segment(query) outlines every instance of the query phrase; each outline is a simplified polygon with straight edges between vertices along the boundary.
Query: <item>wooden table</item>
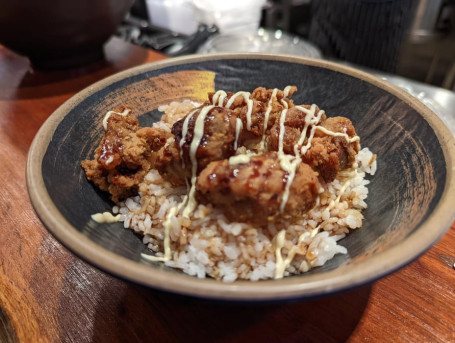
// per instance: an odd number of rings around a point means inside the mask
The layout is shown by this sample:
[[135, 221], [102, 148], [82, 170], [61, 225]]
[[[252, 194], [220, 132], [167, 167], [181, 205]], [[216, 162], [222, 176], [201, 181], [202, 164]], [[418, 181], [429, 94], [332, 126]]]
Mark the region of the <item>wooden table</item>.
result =
[[75, 257], [59, 244], [46, 230], [35, 215], [28, 198], [25, 182], [25, 169], [27, 152], [33, 138], [41, 125], [55, 109], [74, 94], [95, 81], [128, 67], [161, 59], [162, 55], [134, 47], [115, 39], [106, 46], [106, 60], [77, 70], [53, 72], [34, 71], [27, 60], [0, 46], [0, 179], [2, 184], [0, 194], [0, 208], [2, 219], [0, 234], [0, 342], [141, 342], [204, 342], [208, 341], [231, 342], [338, 342], [342, 341], [361, 342], [440, 342], [455, 341], [455, 224], [434, 247], [419, 259], [400, 271], [371, 285], [333, 296], [306, 302], [296, 302], [262, 305], [235, 304], [188, 298], [160, 292], [124, 282], [103, 273]]

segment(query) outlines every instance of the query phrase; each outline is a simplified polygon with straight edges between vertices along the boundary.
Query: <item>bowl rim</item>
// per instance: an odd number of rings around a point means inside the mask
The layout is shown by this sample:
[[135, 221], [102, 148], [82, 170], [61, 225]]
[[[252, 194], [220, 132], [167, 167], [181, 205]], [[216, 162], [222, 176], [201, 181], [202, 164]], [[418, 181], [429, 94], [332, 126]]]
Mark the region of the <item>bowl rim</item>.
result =
[[[279, 54], [233, 53], [220, 54], [194, 55], [172, 58], [137, 66], [117, 73], [101, 80], [87, 87], [70, 98], [51, 114], [38, 131], [29, 149], [26, 168], [26, 182], [29, 195], [34, 210], [46, 228], [56, 239], [77, 256], [104, 271], [123, 279], [161, 290], [202, 298], [244, 301], [265, 301], [315, 297], [346, 290], [372, 282], [401, 268], [428, 250], [449, 229], [455, 218], [453, 206], [455, 195], [450, 189], [455, 189], [455, 139], [451, 133], [438, 116], [414, 97], [398, 87], [373, 75], [349, 66], [329, 61]], [[151, 268], [145, 264], [138, 263], [116, 254], [91, 241], [70, 224], [58, 210], [47, 192], [42, 175], [42, 160], [55, 130], [61, 121], [70, 111], [87, 97], [108, 86], [125, 78], [166, 67], [190, 63], [221, 60], [222, 59], [248, 59], [277, 60], [324, 68], [361, 79], [396, 96], [422, 115], [434, 131], [440, 143], [446, 162], [446, 185], [439, 201], [432, 212], [402, 244], [393, 246], [354, 265], [348, 263], [342, 267], [319, 274], [306, 275], [304, 281], [299, 277], [292, 277], [276, 280], [222, 282], [209, 278], [201, 279], [181, 273], [171, 273], [164, 270]]]

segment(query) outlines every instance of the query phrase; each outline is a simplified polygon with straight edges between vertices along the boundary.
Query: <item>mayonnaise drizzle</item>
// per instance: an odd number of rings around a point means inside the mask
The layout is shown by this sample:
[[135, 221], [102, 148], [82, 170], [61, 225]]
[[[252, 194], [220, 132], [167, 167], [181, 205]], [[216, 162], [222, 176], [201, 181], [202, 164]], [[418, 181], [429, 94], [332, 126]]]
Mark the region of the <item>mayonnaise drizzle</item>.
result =
[[[343, 185], [340, 190], [338, 195], [336, 199], [331, 201], [327, 207], [324, 211], [330, 211], [335, 205], [339, 203], [342, 196], [346, 190], [349, 186], [351, 182], [350, 180], [347, 180]], [[358, 174], [357, 169], [356, 167], [354, 170], [354, 177]]]
[[241, 119], [240, 118], [236, 118], [235, 138], [234, 146], [234, 150], [236, 151], [238, 147], [238, 140], [241, 132], [243, 128], [243, 123]]
[[285, 130], [285, 125], [284, 127], [286, 116], [288, 109], [285, 109], [281, 112], [279, 126], [280, 127], [279, 138], [278, 154], [283, 156], [283, 145]]
[[[321, 225], [320, 223], [318, 226], [309, 232], [308, 231], [303, 233], [299, 236], [298, 243], [291, 248], [287, 255], [285, 260], [281, 255], [281, 249], [284, 245], [284, 234], [278, 239], [280, 234], [286, 230], [281, 231], [277, 236], [277, 244], [275, 253], [277, 257], [276, 260], [275, 279], [279, 279], [283, 277], [285, 269], [290, 265], [296, 254], [305, 254], [306, 250], [302, 251], [300, 246], [308, 236], [312, 239], [319, 232]], [[331, 201], [324, 211], [330, 211], [334, 206], [340, 202], [342, 196], [345, 192], [349, 186], [351, 181], [347, 180], [342, 186], [336, 199]], [[355, 165], [353, 170], [354, 176], [357, 175], [357, 166]], [[318, 202], [320, 201], [318, 196]]]
[[186, 116], [182, 127], [182, 136], [179, 142], [180, 157], [182, 162], [182, 167], [185, 168], [185, 164], [183, 156], [183, 146], [186, 140], [186, 134], [187, 136], [189, 122], [193, 115], [196, 113], [197, 109], [195, 109]]
[[[302, 161], [301, 157], [310, 149], [315, 132], [319, 129], [328, 135], [344, 137], [348, 143], [359, 142], [359, 136], [350, 137], [345, 133], [335, 132], [328, 130], [321, 126], [316, 125], [321, 119], [322, 115], [326, 112], [319, 110], [316, 116], [316, 105], [314, 104], [308, 109], [301, 106], [297, 106], [294, 108], [305, 113], [305, 124], [298, 141], [294, 146], [294, 152], [295, 156], [286, 154], [284, 152], [284, 146], [285, 122], [288, 109], [283, 109], [280, 116], [279, 128], [280, 126], [278, 153], [281, 168], [288, 173], [285, 187], [280, 206], [280, 212], [283, 213], [289, 197], [290, 188], [295, 177], [296, 170]], [[304, 142], [310, 125], [312, 126], [306, 145], [302, 146]], [[298, 149], [300, 145], [301, 147], [300, 152]]]
[[197, 162], [196, 153], [202, 139], [204, 133], [204, 129], [205, 119], [210, 110], [211, 110], [216, 106], [210, 105], [202, 108], [196, 120], [193, 133], [193, 138], [191, 142], [190, 149], [190, 159], [192, 167], [191, 186], [190, 191], [188, 197], [187, 203], [183, 211], [183, 216], [187, 218], [192, 213], [196, 206], [195, 193], [197, 177], [197, 170], [198, 166]]
[[103, 119], [102, 123], [103, 125], [104, 130], [107, 130], [107, 124], [109, 117], [113, 114], [117, 114], [123, 116], [124, 116], [128, 115], [131, 111], [130, 109], [126, 109], [122, 112], [108, 111]]
[[163, 243], [164, 247], [164, 256], [155, 256], [142, 253], [141, 256], [145, 259], [152, 261], [159, 261], [164, 262], [170, 260], [171, 256], [170, 238], [171, 222], [172, 216], [175, 216], [180, 210], [185, 201], [185, 200], [177, 206], [171, 208], [169, 211], [163, 224], [164, 228], [164, 239]]
[[248, 154], [239, 154], [241, 155], [236, 155], [229, 158], [229, 162], [228, 160], [229, 165], [244, 164], [249, 162], [252, 155]]
[[281, 250], [284, 245], [285, 241], [285, 234], [281, 234], [281, 232], [286, 232], [283, 229], [277, 236], [277, 247], [275, 252], [276, 258], [275, 279], [279, 279], [283, 277], [285, 270], [292, 261], [296, 254], [300, 253], [303, 254], [307, 251], [302, 251], [300, 246], [308, 236], [313, 237], [317, 234], [318, 230], [317, 228], [311, 231], [311, 233], [307, 231], [303, 233], [299, 236], [298, 243], [291, 248], [284, 260], [281, 254]]
[[106, 159], [105, 165], [107, 165], [111, 164], [114, 160], [114, 156], [112, 155], [111, 154], [107, 160]]
[[262, 151], [264, 150], [265, 146], [265, 139], [266, 135], [265, 135], [267, 130], [270, 113], [272, 109], [272, 104], [273, 98], [276, 98], [276, 95], [279, 89], [275, 88], [272, 93], [270, 99], [269, 98], [267, 109], [264, 116], [263, 132], [262, 137], [260, 144], [259, 150]]
[[320, 120], [322, 116], [325, 112], [323, 110], [319, 110], [317, 115], [315, 116], [316, 105], [313, 104], [309, 110], [306, 109], [300, 106], [296, 106], [295, 108], [299, 109], [307, 114], [305, 118], [305, 126], [302, 131], [301, 135], [297, 144], [294, 148], [297, 155], [297, 147], [302, 145], [306, 137], [306, 133], [309, 125], [313, 125], [311, 129], [309, 138], [306, 145], [301, 147], [300, 152], [301, 155], [305, 155], [311, 146], [312, 140], [316, 131], [319, 130], [323, 132], [328, 135], [335, 136], [340, 136], [345, 138], [348, 143], [359, 142], [360, 140], [359, 136], [350, 137], [346, 133], [336, 132], [331, 131], [321, 126], [316, 125]]
[[292, 86], [286, 86], [283, 91], [284, 96], [286, 99], [289, 95], [290, 91], [292, 88]]
[[247, 104], [246, 123], [246, 128], [249, 132], [251, 129], [251, 119], [253, 104], [253, 100], [249, 98], [251, 93], [242, 91], [238, 92], [231, 96], [231, 97], [228, 101], [225, 107], [229, 109], [232, 105], [237, 97], [242, 95], [244, 99]]
[[281, 252], [281, 249], [284, 247], [286, 230], [282, 230], [277, 234], [276, 239], [276, 245], [275, 254], [276, 260], [275, 275], [275, 279], [282, 278], [284, 273], [285, 267], [283, 259]]
[[222, 107], [223, 107], [225, 98], [227, 97], [227, 93], [225, 91], [221, 90], [219, 90], [213, 95], [212, 100], [212, 104], [215, 105]]
[[109, 212], [105, 212], [101, 213], [98, 213], [91, 215], [91, 218], [95, 221], [99, 223], [112, 223], [120, 221], [122, 217], [120, 214], [114, 216]]

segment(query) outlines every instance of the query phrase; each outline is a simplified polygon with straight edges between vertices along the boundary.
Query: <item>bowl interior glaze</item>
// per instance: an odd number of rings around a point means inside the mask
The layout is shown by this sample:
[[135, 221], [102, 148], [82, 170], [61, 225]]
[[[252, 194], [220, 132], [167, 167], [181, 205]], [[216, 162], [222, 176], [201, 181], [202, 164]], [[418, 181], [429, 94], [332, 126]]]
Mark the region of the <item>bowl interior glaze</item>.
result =
[[[99, 82], [76, 95], [57, 110], [41, 129], [30, 150], [27, 171], [27, 180], [31, 199], [37, 213], [50, 232], [74, 253], [98, 267], [120, 277], [153, 287], [189, 295], [221, 299], [262, 300], [309, 297], [347, 289], [376, 279], [398, 269], [424, 252], [442, 235], [452, 222], [454, 211], [447, 205], [455, 198], [447, 191], [453, 184], [454, 142], [450, 133], [433, 113], [408, 94], [370, 75], [350, 68], [327, 62], [294, 57], [263, 55], [234, 54], [178, 58], [134, 68]], [[363, 227], [351, 233], [339, 243], [348, 249], [348, 255], [337, 255], [325, 265], [303, 275], [268, 281], [224, 283], [209, 279], [201, 280], [142, 259], [140, 255], [147, 250], [140, 237], [122, 227], [122, 223], [98, 224], [89, 219], [91, 214], [108, 210], [113, 206], [107, 196], [86, 180], [79, 162], [91, 156], [102, 135], [101, 121], [107, 111], [123, 104], [130, 105], [142, 125], [150, 125], [161, 117], [158, 107], [171, 101], [185, 99], [204, 100], [207, 92], [222, 89], [233, 92], [243, 90], [250, 91], [259, 86], [282, 89], [288, 85], [296, 85], [298, 90], [293, 97], [295, 104], [316, 104], [330, 116], [346, 116], [352, 120], [363, 145], [378, 155], [378, 169], [369, 186], [368, 207], [363, 213], [365, 217]]]

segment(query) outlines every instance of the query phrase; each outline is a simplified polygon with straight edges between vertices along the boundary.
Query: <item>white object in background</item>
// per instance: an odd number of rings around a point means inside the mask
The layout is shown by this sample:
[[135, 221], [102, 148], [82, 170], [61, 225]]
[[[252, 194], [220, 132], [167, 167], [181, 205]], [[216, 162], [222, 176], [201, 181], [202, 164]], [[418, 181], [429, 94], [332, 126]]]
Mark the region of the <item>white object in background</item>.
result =
[[196, 19], [198, 22], [208, 25], [217, 25], [222, 35], [227, 34], [236, 34], [240, 33], [245, 34], [253, 34], [258, 30], [261, 18], [262, 8], [265, 3], [265, 0], [193, 0]]
[[195, 19], [192, 4], [190, 0], [146, 0], [147, 8], [150, 20], [153, 25], [173, 31], [178, 33], [190, 35], [196, 32], [198, 27], [198, 24]]

